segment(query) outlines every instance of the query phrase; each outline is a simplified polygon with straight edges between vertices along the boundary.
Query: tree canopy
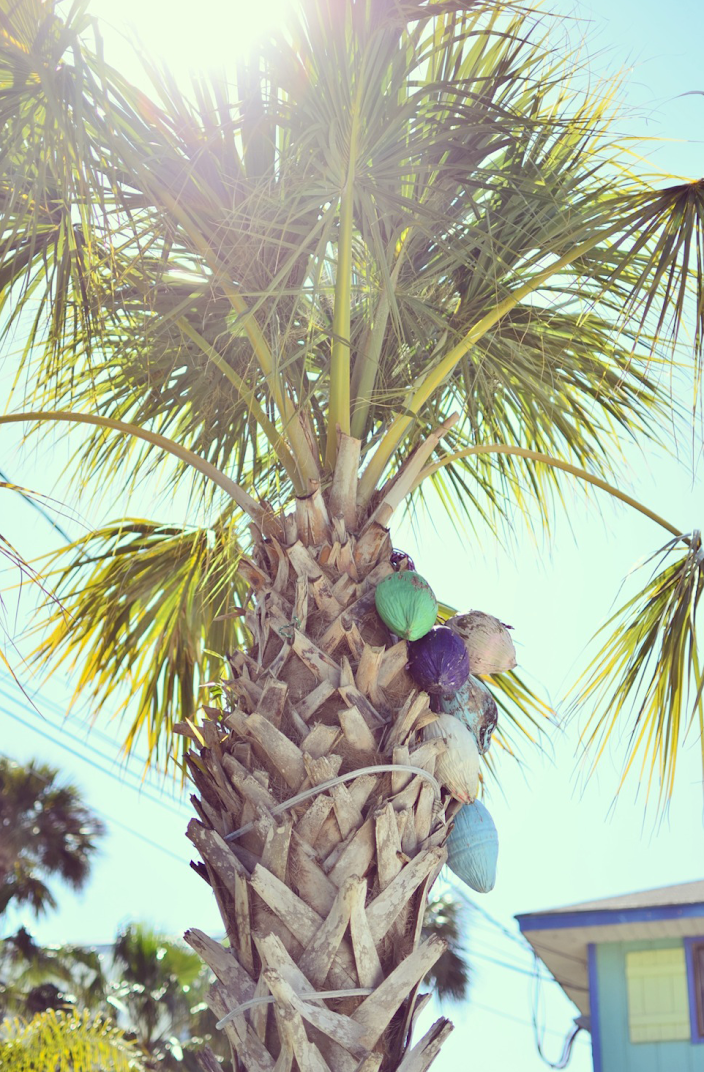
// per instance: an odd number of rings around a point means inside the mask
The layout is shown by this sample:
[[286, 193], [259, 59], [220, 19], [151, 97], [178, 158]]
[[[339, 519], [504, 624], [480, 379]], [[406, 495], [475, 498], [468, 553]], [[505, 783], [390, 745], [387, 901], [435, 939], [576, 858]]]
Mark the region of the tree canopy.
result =
[[[64, 13], [38, 0], [3, 0], [0, 81], [5, 144], [0, 173], [0, 293], [5, 341], [24, 339], [8, 423], [55, 422], [88, 429], [76, 447], [75, 470], [88, 493], [94, 480], [119, 490], [160, 473], [189, 494], [194, 524], [185, 528], [137, 517], [123, 518], [85, 535], [56, 557], [50, 575], [61, 597], [37, 656], [53, 665], [78, 661], [77, 689], [98, 705], [120, 684], [129, 714], [128, 747], [143, 733], [155, 757], [169, 754], [175, 722], [195, 717], [202, 685], [218, 676], [221, 658], [243, 642], [240, 565], [252, 519], [261, 526], [292, 497], [328, 487], [340, 444], [359, 440], [360, 481], [354, 521], [387, 518], [403, 499], [430, 494], [451, 517], [498, 536], [509, 526], [548, 524], [569, 477], [608, 493], [653, 518], [672, 536], [657, 574], [617, 617], [579, 695], [598, 705], [587, 738], [598, 756], [617, 723], [631, 726], [626, 762], [670, 794], [679, 743], [701, 717], [701, 679], [696, 648], [696, 616], [702, 585], [702, 541], [634, 501], [622, 487], [620, 444], [625, 440], [668, 442], [683, 424], [662, 369], [676, 364], [691, 385], [700, 383], [704, 313], [702, 258], [704, 183], [648, 175], [615, 131], [617, 83], [592, 85], [556, 20], [518, 4], [306, 0], [284, 26], [274, 28], [227, 74], [197, 77], [187, 91], [170, 71], [145, 61], [151, 97], [109, 66], [84, 2]], [[544, 710], [517, 676], [495, 684], [518, 729], [532, 736]]]
[[100, 838], [104, 833], [104, 825], [83, 802], [79, 790], [70, 784], [61, 784], [58, 770], [48, 765], [34, 762], [24, 765], [0, 756], [0, 893], [0, 917], [5, 913], [9, 905], [28, 905], [37, 915], [56, 907], [56, 900], [48, 883], [54, 877], [80, 890], [87, 881]]

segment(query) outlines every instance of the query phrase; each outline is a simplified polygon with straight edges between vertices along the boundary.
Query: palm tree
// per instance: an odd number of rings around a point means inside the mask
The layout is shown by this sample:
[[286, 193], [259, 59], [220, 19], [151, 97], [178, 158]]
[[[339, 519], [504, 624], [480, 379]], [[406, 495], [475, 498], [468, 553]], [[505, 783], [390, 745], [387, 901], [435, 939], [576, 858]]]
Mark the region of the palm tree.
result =
[[134, 923], [119, 933], [114, 944], [111, 968], [106, 966], [106, 957], [97, 950], [75, 946], [39, 947], [24, 928], [0, 942], [0, 1022], [29, 1021], [49, 1010], [114, 1020], [125, 1040], [135, 1044], [141, 1064], [146, 1068], [199, 1072], [200, 1058], [207, 1049], [229, 1068], [226, 1045], [205, 1000], [212, 976], [199, 957], [182, 943]]
[[97, 1068], [104, 1072], [142, 1072], [144, 1066], [137, 1050], [110, 1021], [98, 1017], [92, 1018], [89, 1013], [59, 1012], [49, 1010], [35, 1016], [28, 1022], [16, 1020], [3, 1023], [0, 1033], [0, 1066], [7, 1072], [34, 1072], [38, 1069], [69, 1069], [73, 1072], [94, 1072]]
[[25, 766], [0, 755], [0, 825], [2, 832], [0, 843], [0, 917], [11, 904], [26, 904], [38, 915], [57, 905], [46, 880], [54, 876], [77, 890], [84, 886], [89, 876], [91, 864], [104, 830], [103, 823], [83, 804], [79, 790], [75, 786], [58, 784], [59, 772], [55, 768], [32, 761]]
[[207, 1044], [210, 1054], [215, 1050], [222, 1059], [226, 1056], [211, 1014], [204, 1000], [210, 981], [201, 959], [183, 944], [151, 930], [143, 925], [131, 924], [118, 935], [113, 951], [114, 983], [110, 989], [110, 1001], [120, 1012], [120, 1021], [127, 1025], [127, 1037], [134, 1039], [143, 1055], [146, 1067], [171, 1072], [196, 1072], [200, 1069], [199, 1054]]
[[[620, 439], [665, 437], [674, 407], [657, 369], [676, 360], [696, 382], [700, 372], [704, 319], [702, 256], [704, 181], [655, 183], [621, 165], [627, 151], [612, 131], [614, 86], [582, 90], [574, 58], [530, 10], [510, 4], [310, 0], [227, 76], [197, 79], [188, 95], [168, 72], [148, 66], [154, 99], [129, 84], [84, 37], [90, 23], [80, 2], [61, 20], [50, 2], [4, 0], [0, 61], [5, 148], [0, 179], [0, 279], [6, 336], [22, 329], [22, 400], [0, 422], [84, 425], [75, 461], [85, 487], [152, 475], [187, 490], [194, 523], [188, 529], [142, 518], [120, 519], [81, 538], [52, 564], [61, 601], [37, 657], [79, 663], [78, 691], [99, 705], [118, 688], [132, 715], [126, 745], [144, 735], [156, 760], [166, 762], [180, 734], [182, 764], [198, 791], [189, 836], [203, 859], [195, 868], [213, 888], [230, 942], [226, 948], [194, 929], [186, 937], [218, 977], [209, 998], [237, 1057], [250, 1072], [292, 1069], [424, 1072], [451, 1026], [443, 1018], [409, 1050], [420, 981], [442, 954], [443, 941], [422, 938], [424, 908], [458, 804], [432, 773], [445, 745], [421, 739], [433, 712], [405, 670], [407, 645], [393, 638], [374, 612], [375, 586], [394, 571], [389, 525], [398, 507], [428, 493], [435, 507], [494, 534], [535, 515], [546, 528], [568, 476], [619, 499], [667, 529], [666, 562], [619, 618], [582, 690], [584, 699], [605, 690], [589, 737], [598, 754], [615, 723], [633, 720], [627, 767], [638, 761], [664, 800], [672, 789], [678, 744], [702, 708], [694, 621], [702, 586], [702, 543], [617, 488]], [[501, 746], [510, 748], [510, 732], [535, 733], [543, 709], [513, 673], [491, 680], [503, 708]], [[678, 334], [685, 316], [694, 320], [685, 353]], [[211, 701], [198, 713], [205, 684]]]
[[38, 945], [23, 926], [16, 933], [3, 938], [0, 944], [0, 1020], [13, 1015], [26, 1020], [52, 1009], [56, 1011], [88, 1010], [102, 1013], [112, 1011], [105, 1003], [107, 982], [102, 969], [101, 958], [97, 951], [74, 946], [44, 947]]

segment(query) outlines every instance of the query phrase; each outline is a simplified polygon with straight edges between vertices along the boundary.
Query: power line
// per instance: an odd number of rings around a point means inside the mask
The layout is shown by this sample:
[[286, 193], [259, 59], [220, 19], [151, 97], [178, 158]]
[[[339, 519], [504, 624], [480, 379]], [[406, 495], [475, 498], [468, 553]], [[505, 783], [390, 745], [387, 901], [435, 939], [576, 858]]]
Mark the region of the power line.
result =
[[473, 911], [483, 917], [496, 928], [501, 931], [505, 937], [521, 947], [526, 952], [530, 951], [529, 945], [522, 937], [517, 935], [512, 932], [483, 907], [469, 897], [463, 889], [451, 881], [450, 883], [457, 896]]
[[[179, 813], [172, 805], [156, 796], [152, 795], [132, 784], [123, 780], [118, 774], [108, 768], [104, 767], [59, 739], [50, 735], [33, 725], [17, 714], [6, 709], [5, 713], [11, 718], [42, 736], [47, 737], [54, 743], [77, 758], [83, 761], [96, 770], [114, 779], [124, 788], [138, 793], [141, 799], [158, 804], [179, 818], [186, 818], [188, 813], [185, 809]], [[67, 735], [79, 743], [86, 744], [68, 733]], [[107, 758], [96, 749], [91, 749], [103, 758]]]
[[[75, 734], [64, 726], [58, 726], [50, 723], [54, 730], [74, 741], [95, 754], [101, 759], [108, 762], [115, 762], [114, 758], [107, 754], [84, 738]], [[14, 704], [28, 714], [45, 722], [49, 721], [40, 713], [21, 703], [13, 693], [9, 693], [0, 685], [0, 697]], [[130, 777], [138, 779], [139, 775], [123, 766], [122, 770]], [[150, 798], [166, 807], [170, 807], [169, 803], [160, 798]], [[119, 747], [119, 743], [107, 737], [107, 740]], [[114, 777], [119, 777], [115, 772], [105, 772]], [[127, 788], [136, 788], [123, 781], [123, 783]], [[61, 744], [60, 739], [52, 738], [56, 743]], [[174, 807], [180, 807], [177, 801], [173, 801]], [[143, 794], [144, 790], [140, 788], [138, 791]]]
[[140, 840], [182, 864], [189, 866], [188, 861], [159, 843], [154, 841], [120, 821], [96, 808], [92, 808], [96, 813], [113, 824], [121, 828], [125, 831], [131, 834]]
[[[501, 931], [504, 936], [516, 944], [525, 952], [535, 955], [533, 948], [522, 935], [517, 935], [513, 933], [482, 906], [469, 898], [465, 891], [451, 881], [449, 883], [458, 898], [464, 902], [470, 909], [483, 917], [496, 928]], [[547, 952], [551, 952], [580, 965], [586, 967], [587, 962], [585, 958], [546, 946], [541, 940], [541, 949]], [[549, 981], [555, 981], [548, 977], [544, 977]]]
[[[499, 966], [530, 978], [535, 979], [536, 974], [535, 970], [520, 967], [510, 963], [490, 956], [484, 953], [474, 951], [470, 944], [469, 951], [469, 957], [475, 956]], [[551, 983], [556, 985], [560, 985], [558, 981], [552, 977], [540, 976], [541, 981]], [[588, 987], [581, 986], [570, 983], [570, 989], [588, 991]]]
[[[479, 1009], [483, 1011], [488, 1012], [519, 1024], [528, 1028], [532, 1028], [531, 1022], [515, 1016], [502, 1010], [476, 1002], [470, 996], [469, 1005], [469, 1009]], [[554, 1029], [545, 1028], [545, 1033], [553, 1034], [561, 1038], [563, 1037], [562, 1033]]]
[[[115, 762], [114, 757], [107, 754], [84, 737], [74, 734], [63, 725], [54, 725], [54, 729], [70, 738], [91, 751], [102, 759], [109, 762]], [[36, 710], [20, 703], [14, 692], [9, 694], [3, 690], [2, 676], [0, 678], [0, 697], [7, 699], [21, 707], [28, 713], [39, 718], [45, 717], [38, 708]], [[149, 766], [147, 759], [137, 753], [133, 753], [120, 768], [124, 773], [140, 782], [139, 793], [143, 794], [142, 781], [137, 773], [127, 767], [127, 762], [133, 757], [141, 762], [145, 768]], [[53, 713], [62, 720], [66, 720], [66, 712], [62, 706], [46, 697], [42, 697], [41, 704], [43, 708]], [[94, 726], [90, 726], [86, 732], [102, 738], [107, 744], [112, 745], [118, 752], [122, 747], [119, 741]], [[172, 797], [173, 804], [177, 807], [186, 807]], [[159, 803], [166, 807], [166, 802], [159, 798]], [[32, 698], [28, 696], [29, 702], [33, 704]], [[9, 684], [6, 680], [5, 685]]]
[[[54, 713], [57, 717], [63, 720], [67, 717], [66, 711], [66, 707], [46, 696], [42, 694], [41, 699], [41, 706], [42, 710], [47, 710]], [[120, 741], [116, 738], [111, 736], [96, 726], [91, 724], [89, 728], [89, 732], [101, 738], [108, 744], [114, 746], [116, 750], [120, 750], [122, 746]], [[143, 756], [136, 752], [132, 752], [129, 758], [133, 757], [146, 765], [148, 760]], [[12, 684], [5, 674], [5, 685], [8, 686]], [[29, 697], [30, 703], [34, 704], [34, 699]], [[0, 675], [0, 681], [2, 681], [2, 675]]]
[[28, 494], [24, 489], [18, 486], [0, 469], [0, 478], [10, 486], [7, 490], [13, 490], [32, 507], [37, 510], [47, 523], [69, 544], [73, 542], [71, 537], [64, 530], [44, 509], [35, 499], [33, 495]]

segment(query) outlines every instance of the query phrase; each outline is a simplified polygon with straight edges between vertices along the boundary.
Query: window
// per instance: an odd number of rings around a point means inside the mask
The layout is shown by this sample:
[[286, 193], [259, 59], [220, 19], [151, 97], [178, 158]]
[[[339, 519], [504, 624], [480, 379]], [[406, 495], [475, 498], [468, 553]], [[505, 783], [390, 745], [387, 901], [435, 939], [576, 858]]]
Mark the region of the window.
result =
[[[682, 1040], [690, 1040], [690, 1022], [687, 971], [684, 946], [676, 948], [646, 950], [626, 953], [626, 968], [629, 1030], [631, 1043]], [[704, 940], [701, 951], [704, 957]]]
[[685, 938], [684, 943], [687, 965], [690, 1011], [691, 1041], [697, 1043], [704, 1043], [704, 936], [695, 938]]

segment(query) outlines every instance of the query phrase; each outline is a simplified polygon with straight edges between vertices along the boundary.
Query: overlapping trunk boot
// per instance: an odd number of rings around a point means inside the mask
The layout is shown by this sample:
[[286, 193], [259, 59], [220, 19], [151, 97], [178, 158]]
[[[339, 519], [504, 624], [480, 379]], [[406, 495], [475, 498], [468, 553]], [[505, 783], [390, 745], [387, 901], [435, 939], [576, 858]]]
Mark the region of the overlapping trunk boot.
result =
[[193, 741], [188, 763], [199, 797], [192, 798], [200, 819], [191, 821], [188, 834], [204, 861], [194, 866], [214, 888], [230, 948], [193, 929], [185, 937], [217, 976], [209, 1000], [219, 1019], [240, 1010], [224, 1024], [238, 1068], [254, 1072], [387, 1072], [424, 1072], [452, 1026], [443, 1018], [411, 1049], [411, 1029], [425, 999], [418, 997], [421, 981], [446, 947], [438, 938], [422, 939], [422, 926], [427, 894], [446, 857], [447, 823], [459, 805], [440, 791], [433, 775], [435, 758], [446, 746], [441, 739], [422, 741], [421, 728], [432, 718], [426, 694], [418, 692], [406, 672], [406, 645], [390, 635], [374, 609], [374, 586], [393, 569], [387, 529], [371, 522], [358, 538], [347, 531], [343, 518], [330, 520], [322, 494], [298, 501], [296, 514], [255, 533], [255, 551], [240, 567], [255, 596], [245, 619], [252, 636], [251, 650], [230, 655], [232, 678], [223, 691], [223, 710], [207, 707], [203, 726], [184, 729]]

